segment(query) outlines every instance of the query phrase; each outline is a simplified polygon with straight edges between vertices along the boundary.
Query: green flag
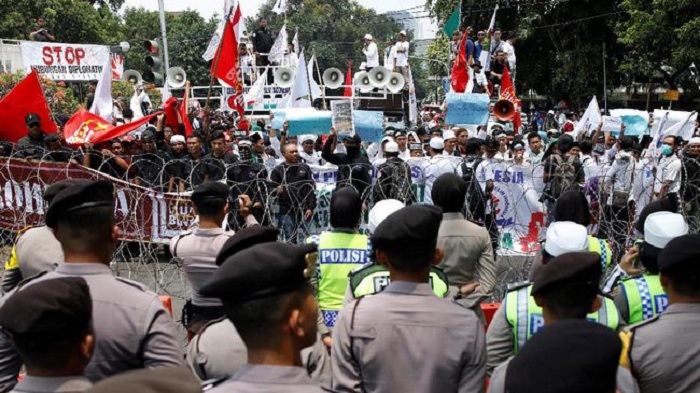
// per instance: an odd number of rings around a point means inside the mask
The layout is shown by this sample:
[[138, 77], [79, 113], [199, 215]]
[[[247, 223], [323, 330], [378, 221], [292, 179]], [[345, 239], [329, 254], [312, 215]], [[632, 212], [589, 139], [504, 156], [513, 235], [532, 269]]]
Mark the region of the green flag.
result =
[[450, 17], [445, 23], [443, 27], [443, 32], [449, 37], [451, 37], [452, 33], [459, 28], [460, 17], [459, 6], [455, 10]]

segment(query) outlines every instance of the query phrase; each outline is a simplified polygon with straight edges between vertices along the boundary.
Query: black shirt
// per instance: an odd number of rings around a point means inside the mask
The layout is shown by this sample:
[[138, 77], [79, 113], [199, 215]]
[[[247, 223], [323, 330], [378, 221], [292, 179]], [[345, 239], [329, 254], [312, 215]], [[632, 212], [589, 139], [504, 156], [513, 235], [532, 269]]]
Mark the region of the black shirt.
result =
[[277, 196], [281, 214], [292, 212], [300, 214], [307, 210], [313, 210], [316, 204], [315, 187], [310, 168], [305, 164], [288, 165], [286, 162], [274, 168], [270, 176], [272, 194], [276, 196], [275, 188], [281, 185], [285, 188], [284, 192]]
[[259, 53], [263, 53], [267, 54], [271, 49], [274, 43], [274, 41], [270, 33], [267, 29], [258, 28], [253, 34], [253, 39], [252, 41], [254, 50]]
[[208, 175], [208, 181], [217, 181], [223, 179], [226, 173], [227, 167], [238, 162], [238, 158], [233, 154], [227, 151], [222, 157], [217, 157], [212, 153], [206, 155], [202, 160], [202, 162], [204, 173]]
[[[502, 63], [501, 63], [497, 61], [493, 61], [491, 67], [491, 72], [501, 75], [502, 75], [505, 70], [508, 66], [506, 60]], [[491, 79], [492, 83], [496, 84], [500, 84], [501, 80], [496, 77], [492, 76], [491, 75]]]
[[159, 152], [155, 153], [145, 153], [137, 155], [133, 157], [129, 175], [131, 178], [138, 179], [140, 185], [145, 187], [157, 189], [158, 188], [164, 186], [165, 182], [163, 174], [167, 157]]
[[353, 186], [361, 196], [367, 188], [371, 184], [371, 180], [369, 172], [371, 165], [368, 159], [361, 154], [351, 157], [347, 154], [343, 153], [332, 153], [331, 149], [334, 137], [329, 137], [323, 147], [322, 154], [323, 159], [330, 163], [338, 166], [338, 181], [336, 187], [338, 189], [348, 186]]

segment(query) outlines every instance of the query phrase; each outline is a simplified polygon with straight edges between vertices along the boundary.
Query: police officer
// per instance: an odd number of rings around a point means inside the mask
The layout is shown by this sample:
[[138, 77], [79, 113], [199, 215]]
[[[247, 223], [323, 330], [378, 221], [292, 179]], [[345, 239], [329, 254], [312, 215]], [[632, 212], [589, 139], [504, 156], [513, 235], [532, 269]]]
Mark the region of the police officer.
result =
[[479, 391], [483, 389], [486, 359], [483, 326], [472, 311], [435, 296], [429, 284], [430, 266], [439, 263], [443, 252], [437, 248], [436, 240], [442, 216], [441, 208], [413, 204], [390, 215], [377, 228], [372, 238], [378, 262], [387, 266], [390, 272], [391, 282], [385, 290], [373, 296], [358, 299], [342, 309], [335, 326], [332, 353], [332, 389], [336, 392], [374, 392], [389, 391], [404, 392]]
[[82, 277], [63, 277], [43, 281], [24, 287], [8, 299], [0, 309], [0, 324], [9, 334], [26, 369], [25, 377], [15, 387], [13, 392], [77, 392], [89, 389], [92, 384], [83, 375], [94, 349], [95, 339], [92, 329], [92, 302], [88, 285]]
[[622, 259], [621, 266], [630, 265], [639, 260], [646, 271], [644, 275], [623, 280], [620, 284], [620, 290], [615, 294], [614, 299], [621, 316], [629, 325], [644, 321], [663, 312], [668, 307], [668, 297], [661, 285], [658, 268], [658, 257], [660, 252], [672, 239], [688, 233], [688, 226], [681, 214], [666, 212], [656, 212], [647, 217], [644, 226], [644, 240], [637, 243]]
[[[24, 281], [23, 287], [48, 279], [70, 276], [83, 277], [89, 285], [93, 302], [93, 318], [96, 340], [96, 350], [86, 369], [85, 376], [93, 382], [127, 370], [146, 367], [178, 366], [183, 364], [181, 348], [175, 330], [175, 324], [157, 296], [141, 284], [113, 276], [109, 266], [120, 235], [114, 216], [114, 186], [108, 181], [77, 181], [57, 193], [46, 215], [46, 225], [52, 229], [64, 252], [65, 261], [52, 272], [39, 275]], [[6, 389], [16, 383], [20, 360], [4, 332], [0, 334], [0, 389]]]
[[321, 388], [316, 387], [304, 368], [300, 353], [302, 349], [313, 345], [317, 338], [317, 320], [318, 306], [314, 296], [314, 289], [305, 276], [306, 254], [315, 250], [315, 245], [298, 246], [274, 242], [254, 245], [227, 258], [211, 279], [201, 290], [203, 295], [221, 298], [226, 316], [232, 322], [247, 348], [247, 362], [232, 377], [210, 390], [212, 393], [231, 392], [266, 392], [283, 390], [287, 392], [321, 392]]
[[[31, 227], [19, 233], [10, 258], [6, 264], [2, 279], [2, 290], [6, 293], [15, 288], [23, 279], [32, 277], [40, 273], [54, 270], [58, 264], [64, 261], [63, 249], [51, 229], [45, 226]], [[50, 185], [44, 192], [44, 199], [49, 206], [58, 192], [74, 183], [71, 179]]]
[[206, 182], [196, 187], [191, 197], [194, 207], [194, 211], [199, 220], [198, 227], [191, 231], [173, 237], [170, 241], [170, 252], [173, 257], [181, 261], [186, 278], [191, 288], [191, 297], [185, 304], [183, 311], [183, 323], [189, 332], [196, 334], [207, 321], [224, 316], [220, 300], [203, 296], [198, 291], [210, 277], [218, 267], [215, 263], [216, 256], [225, 242], [233, 235], [233, 231], [226, 231], [221, 227], [228, 213], [228, 205], [229, 189], [225, 184], [217, 182]]
[[374, 189], [374, 199], [375, 203], [385, 199], [395, 199], [400, 201], [407, 205], [415, 202], [416, 198], [413, 192], [411, 180], [411, 169], [408, 163], [399, 157], [399, 147], [397, 143], [393, 141], [388, 141], [384, 147], [386, 161], [377, 168], [378, 172], [377, 179]]
[[[572, 252], [561, 254], [551, 259], [539, 270], [531, 287], [531, 298], [542, 311], [542, 325], [537, 329], [542, 331], [536, 334], [513, 359], [498, 366], [492, 375], [489, 392], [570, 391], [602, 392], [614, 390], [617, 367], [615, 358], [621, 349], [621, 343], [616, 338], [613, 330], [601, 326], [591, 327], [592, 323], [586, 320], [602, 306], [603, 302], [597, 294], [602, 270], [596, 254], [588, 252]], [[549, 375], [549, 378], [535, 378], [525, 382], [523, 375], [527, 361], [532, 362], [537, 353], [542, 354], [550, 340], [557, 340], [556, 336], [566, 344], [538, 362], [539, 370], [528, 369], [535, 375]], [[546, 339], [539, 339], [541, 333]]]
[[229, 166], [226, 172], [226, 181], [231, 190], [229, 202], [233, 209], [229, 217], [229, 225], [236, 229], [243, 227], [245, 223], [240, 215], [234, 209], [239, 209], [239, 195], [247, 195], [250, 199], [250, 204], [249, 209], [251, 213], [260, 224], [266, 225], [270, 222], [269, 213], [265, 209], [268, 194], [267, 179], [268, 173], [263, 164], [254, 162], [252, 152], [252, 143], [250, 139], [246, 138], [238, 141], [238, 150], [240, 158], [240, 162]]
[[[373, 251], [370, 255], [371, 263], [352, 271], [348, 277], [348, 287], [343, 305], [349, 304], [352, 300], [381, 292], [389, 285], [390, 281], [389, 271], [386, 266], [376, 263], [376, 259]], [[406, 206], [398, 200], [386, 199], [375, 204], [368, 214], [368, 228], [371, 235], [374, 232], [379, 224], [391, 214]], [[456, 295], [451, 293], [447, 277], [443, 270], [438, 267], [432, 266], [430, 274], [430, 284], [436, 296], [445, 298]]]
[[[504, 362], [511, 356], [518, 353], [528, 340], [544, 326], [544, 314], [541, 307], [532, 295], [533, 285], [529, 282], [525, 282], [510, 289], [493, 318], [487, 332], [488, 364], [489, 372]], [[587, 228], [570, 222], [555, 222], [548, 229], [540, 266], [534, 277], [538, 277], [541, 270], [554, 258], [567, 253], [576, 252], [588, 252], [589, 248]], [[616, 330], [620, 323], [620, 317], [612, 299], [601, 297], [601, 306], [589, 315], [588, 318]], [[602, 272], [602, 266], [599, 266], [599, 272]], [[602, 273], [598, 273], [599, 279]]]
[[620, 336], [625, 343], [621, 365], [630, 369], [637, 381], [641, 392], [691, 392], [700, 391], [700, 357], [696, 356], [700, 349], [700, 336], [697, 327], [700, 323], [700, 257], [700, 234], [689, 234], [672, 239], [659, 254], [658, 264], [661, 285], [668, 296], [669, 306], [662, 314], [630, 327]]
[[352, 271], [369, 262], [370, 245], [367, 236], [359, 233], [359, 228], [362, 210], [362, 202], [357, 191], [347, 187], [334, 191], [331, 197], [330, 216], [331, 231], [324, 231], [319, 235], [308, 238], [306, 243], [318, 243], [318, 300], [324, 325], [329, 329], [333, 328], [339, 312], [343, 304], [344, 296], [348, 283], [348, 274]]
[[184, 393], [200, 393], [202, 390], [199, 381], [186, 369], [180, 367], [170, 368], [149, 369], [132, 371], [108, 378], [96, 384], [90, 391], [90, 393], [112, 393], [133, 392]]

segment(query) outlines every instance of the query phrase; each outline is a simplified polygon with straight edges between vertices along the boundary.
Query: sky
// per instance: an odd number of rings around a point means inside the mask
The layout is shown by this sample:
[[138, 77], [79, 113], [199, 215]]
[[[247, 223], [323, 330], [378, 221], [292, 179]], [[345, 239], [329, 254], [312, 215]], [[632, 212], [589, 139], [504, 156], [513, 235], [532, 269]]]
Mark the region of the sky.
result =
[[[224, 0], [202, 0], [194, 2], [190, 0], [165, 0], [165, 11], [181, 11], [188, 8], [195, 9], [205, 18], [210, 18], [214, 13], [223, 14]], [[362, 5], [368, 8], [374, 8], [379, 13], [383, 13], [390, 11], [402, 10], [426, 4], [424, 0], [356, 0]], [[252, 16], [256, 14], [260, 6], [266, 0], [240, 0], [241, 10], [245, 17]], [[158, 10], [158, 3], [156, 0], [126, 0], [125, 6], [143, 7], [150, 10]]]

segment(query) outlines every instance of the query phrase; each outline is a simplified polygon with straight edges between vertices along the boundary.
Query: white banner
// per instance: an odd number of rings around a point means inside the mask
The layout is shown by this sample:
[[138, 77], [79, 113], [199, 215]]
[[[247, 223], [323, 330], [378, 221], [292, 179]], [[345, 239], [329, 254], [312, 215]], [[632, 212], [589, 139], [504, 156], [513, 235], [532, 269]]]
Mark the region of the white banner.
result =
[[77, 44], [72, 44], [37, 42], [21, 41], [21, 47], [24, 69], [28, 73], [35, 69], [40, 75], [54, 80], [73, 81], [85, 81], [99, 79], [103, 68], [110, 60], [110, 51], [108, 46]]

